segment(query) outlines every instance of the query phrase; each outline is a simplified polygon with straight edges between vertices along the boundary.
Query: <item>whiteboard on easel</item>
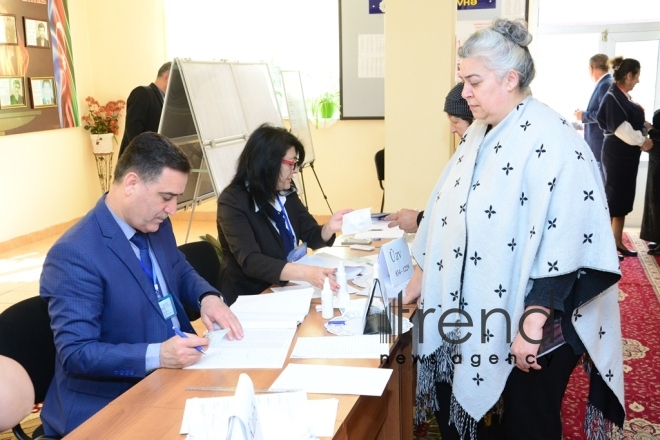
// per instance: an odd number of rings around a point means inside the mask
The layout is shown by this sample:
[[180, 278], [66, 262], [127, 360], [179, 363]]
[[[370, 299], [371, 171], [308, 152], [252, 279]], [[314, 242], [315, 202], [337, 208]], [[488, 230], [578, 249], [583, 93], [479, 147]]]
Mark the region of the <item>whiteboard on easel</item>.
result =
[[300, 140], [304, 147], [305, 151], [305, 157], [304, 164], [310, 163], [315, 160], [315, 156], [307, 112], [300, 75], [298, 71], [281, 71], [283, 87], [284, 85], [285, 98], [290, 120], [291, 132]]
[[232, 68], [238, 92], [245, 116], [248, 132], [251, 133], [257, 128], [264, 123], [269, 123], [275, 126], [282, 127], [283, 123], [267, 64], [249, 64], [232, 64]]
[[283, 124], [267, 64], [253, 63], [231, 63], [174, 59], [180, 67], [184, 86], [199, 139], [203, 149], [216, 196], [230, 183], [234, 176], [238, 159], [251, 132], [263, 123], [268, 123], [282, 128]]

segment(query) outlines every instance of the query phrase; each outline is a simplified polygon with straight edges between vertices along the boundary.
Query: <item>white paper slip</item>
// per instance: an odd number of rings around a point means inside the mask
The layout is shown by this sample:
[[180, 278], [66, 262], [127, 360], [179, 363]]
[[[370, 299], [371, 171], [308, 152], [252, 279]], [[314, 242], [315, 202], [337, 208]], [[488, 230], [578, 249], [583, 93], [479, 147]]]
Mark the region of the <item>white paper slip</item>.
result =
[[332, 254], [328, 252], [320, 251], [312, 255], [306, 256], [299, 260], [298, 263], [327, 268], [339, 268], [340, 262], [344, 264], [347, 280], [350, 281], [366, 270], [366, 266], [357, 264], [351, 261]]
[[[256, 327], [265, 328], [264, 322], [287, 321], [302, 322], [309, 311], [313, 291], [312, 287], [287, 291], [256, 295], [241, 295], [231, 307], [232, 312], [236, 315], [244, 328], [250, 328], [249, 322], [261, 322], [261, 325], [256, 325]], [[280, 325], [274, 325], [274, 327], [280, 327]]]
[[312, 427], [312, 434], [318, 437], [332, 437], [334, 433], [335, 422], [336, 420], [339, 400], [335, 398], [330, 399], [308, 400], [306, 402], [307, 413]]
[[296, 328], [244, 328], [244, 339], [231, 341], [226, 338], [218, 339], [213, 337], [205, 355], [195, 364], [185, 368], [192, 369], [216, 369], [283, 368]]
[[[359, 336], [323, 337], [299, 337], [290, 358], [338, 359], [379, 359], [381, 355], [389, 353], [389, 344], [382, 342], [380, 335], [357, 335]], [[339, 317], [333, 320], [340, 320], [343, 318]]]
[[365, 208], [363, 209], [355, 210], [344, 215], [342, 219], [342, 234], [346, 235], [364, 231], [368, 231], [371, 227], [371, 208]]
[[382, 228], [373, 228], [368, 231], [356, 233], [354, 236], [357, 238], [386, 239], [391, 239], [403, 237], [404, 231], [398, 228], [391, 228], [386, 227]]
[[381, 396], [392, 373], [392, 369], [382, 368], [373, 368], [319, 365], [289, 363], [271, 387], [271, 389], [302, 389], [308, 393]]

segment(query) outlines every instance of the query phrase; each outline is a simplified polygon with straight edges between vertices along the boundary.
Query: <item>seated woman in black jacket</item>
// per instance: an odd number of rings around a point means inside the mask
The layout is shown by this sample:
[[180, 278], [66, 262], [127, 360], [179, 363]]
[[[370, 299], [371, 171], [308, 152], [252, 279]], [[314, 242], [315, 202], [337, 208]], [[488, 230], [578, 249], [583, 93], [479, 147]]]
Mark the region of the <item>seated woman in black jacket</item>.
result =
[[306, 281], [321, 289], [325, 278], [329, 277], [331, 286], [335, 291], [338, 287], [333, 276], [334, 270], [294, 262], [304, 255], [306, 246], [316, 249], [333, 244], [336, 232], [341, 230], [343, 215], [352, 210], [348, 209], [335, 212], [325, 225], [320, 226], [299, 199], [292, 179], [305, 159], [304, 145], [286, 129], [263, 124], [252, 133], [239, 157], [236, 174], [230, 184], [218, 197], [217, 223], [219, 238], [223, 250], [218, 287], [230, 305], [240, 295], [258, 294], [274, 284], [283, 284], [290, 280]]

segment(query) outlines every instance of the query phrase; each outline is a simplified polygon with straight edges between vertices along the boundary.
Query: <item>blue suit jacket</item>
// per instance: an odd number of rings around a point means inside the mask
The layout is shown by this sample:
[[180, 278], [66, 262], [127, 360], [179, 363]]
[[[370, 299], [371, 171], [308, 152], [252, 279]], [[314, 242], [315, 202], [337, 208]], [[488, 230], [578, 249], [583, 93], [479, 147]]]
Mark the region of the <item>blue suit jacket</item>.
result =
[[[163, 342], [174, 335], [170, 320], [165, 320], [161, 312], [152, 283], [141, 267], [129, 242], [105, 204], [103, 196], [94, 208], [55, 243], [46, 256], [40, 282], [40, 295], [47, 301], [57, 353], [55, 375], [48, 390], [41, 415], [46, 433], [65, 435], [82, 423], [145, 376], [145, 356], [148, 344]], [[198, 298], [203, 293], [217, 291], [198, 275], [177, 248], [169, 219], [161, 224], [157, 232], [149, 234], [151, 245], [173, 298], [182, 331], [193, 333], [193, 329], [181, 304], [198, 308]]]
[[599, 127], [597, 119], [597, 113], [603, 98], [606, 94], [613, 81], [612, 75], [607, 73], [598, 81], [590, 99], [587, 108], [583, 113], [582, 118], [584, 125], [584, 136], [585, 140], [590, 147], [597, 161], [601, 163], [602, 150], [604, 135], [603, 130]]

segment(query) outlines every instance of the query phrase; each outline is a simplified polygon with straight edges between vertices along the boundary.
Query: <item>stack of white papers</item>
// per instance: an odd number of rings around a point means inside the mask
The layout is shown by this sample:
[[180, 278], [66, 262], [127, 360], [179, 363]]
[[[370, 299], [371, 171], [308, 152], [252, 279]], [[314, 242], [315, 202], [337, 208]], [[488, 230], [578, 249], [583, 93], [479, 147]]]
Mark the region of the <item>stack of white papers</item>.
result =
[[312, 255], [308, 255], [297, 261], [298, 263], [327, 268], [339, 268], [341, 262], [343, 262], [346, 274], [347, 280], [350, 281], [365, 271], [367, 267], [355, 263], [350, 260], [339, 257], [323, 251], [319, 251]]
[[[309, 400], [303, 391], [254, 395], [254, 389], [248, 375], [241, 375], [235, 396], [223, 397], [187, 399], [180, 434], [188, 434], [188, 440], [244, 439], [240, 425], [247, 425], [248, 439], [279, 440], [305, 440], [317, 437], [329, 437], [333, 436], [338, 404], [338, 399]], [[231, 426], [232, 432], [228, 433]]]
[[308, 393], [361, 395], [374, 396], [381, 396], [392, 373], [392, 369], [382, 368], [374, 368], [300, 364], [289, 363], [271, 387], [273, 391], [285, 389], [301, 389]]
[[329, 336], [317, 337], [299, 337], [290, 358], [309, 358], [332, 359], [379, 359], [381, 355], [387, 355], [389, 352], [389, 343], [382, 341], [381, 335], [358, 335], [354, 336], [349, 336], [333, 337]]
[[303, 321], [309, 310], [313, 291], [312, 287], [268, 294], [239, 296], [235, 303], [231, 307], [232, 312], [236, 315], [244, 329], [249, 328], [294, 328]]

